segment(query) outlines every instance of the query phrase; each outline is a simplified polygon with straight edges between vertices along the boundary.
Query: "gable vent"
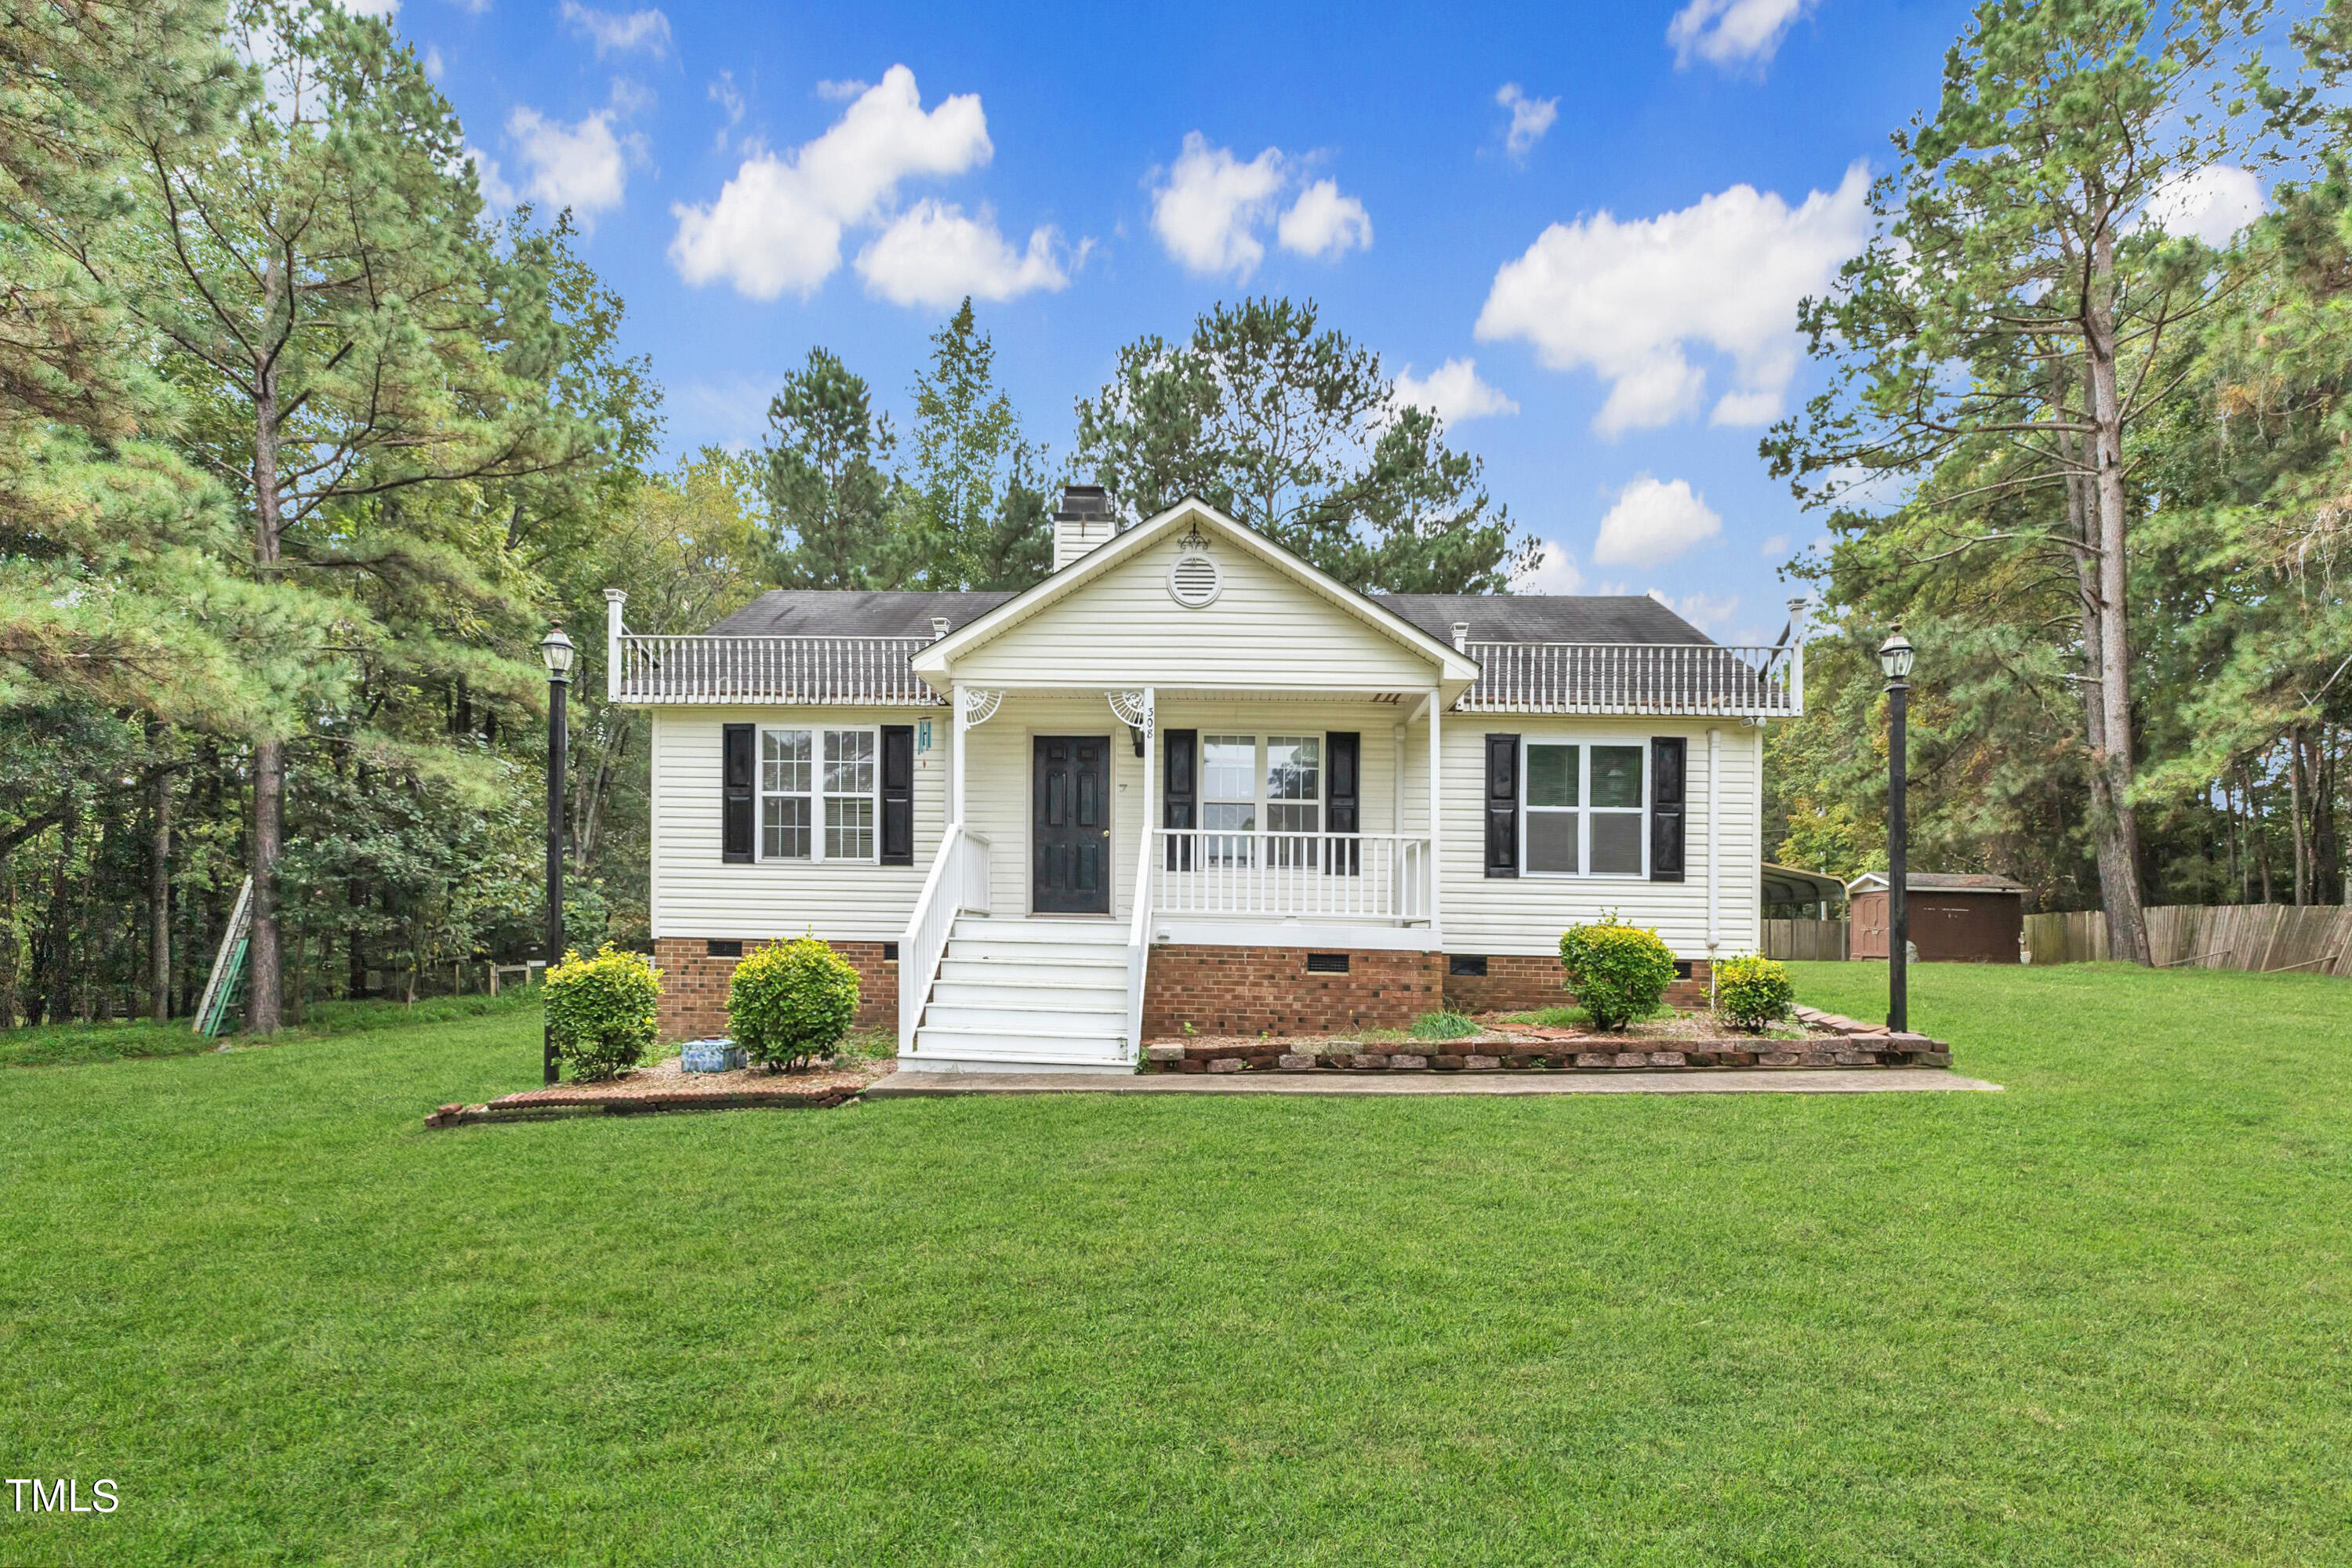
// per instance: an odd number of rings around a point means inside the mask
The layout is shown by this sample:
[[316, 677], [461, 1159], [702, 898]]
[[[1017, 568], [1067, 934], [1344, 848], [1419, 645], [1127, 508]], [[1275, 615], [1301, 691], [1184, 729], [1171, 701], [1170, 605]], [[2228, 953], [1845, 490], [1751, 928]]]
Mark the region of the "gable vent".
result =
[[1217, 563], [1206, 555], [1197, 552], [1188, 552], [1179, 558], [1169, 574], [1169, 591], [1172, 599], [1186, 607], [1198, 608], [1206, 606], [1217, 598], [1222, 589], [1222, 574]]

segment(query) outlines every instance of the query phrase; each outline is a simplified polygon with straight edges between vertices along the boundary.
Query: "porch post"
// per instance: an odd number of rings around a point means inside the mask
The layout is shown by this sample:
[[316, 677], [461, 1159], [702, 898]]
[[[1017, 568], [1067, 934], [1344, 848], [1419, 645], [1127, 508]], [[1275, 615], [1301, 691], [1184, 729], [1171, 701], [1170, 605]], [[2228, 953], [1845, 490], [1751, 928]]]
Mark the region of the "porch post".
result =
[[1442, 933], [1443, 847], [1442, 842], [1442, 739], [1441, 729], [1442, 689], [1433, 688], [1429, 695], [1428, 778], [1429, 857], [1429, 922], [1433, 934]]
[[1139, 870], [1132, 894], [1136, 908], [1130, 912], [1137, 921], [1149, 921], [1150, 882], [1158, 868], [1154, 836], [1158, 816], [1157, 801], [1160, 748], [1156, 713], [1156, 688], [1147, 686], [1143, 691], [1143, 709], [1147, 722], [1145, 727], [1143, 811], [1139, 829]]
[[951, 684], [950, 696], [953, 716], [950, 816], [950, 826], [961, 826], [965, 819], [965, 752], [969, 729], [963, 687], [961, 682]]

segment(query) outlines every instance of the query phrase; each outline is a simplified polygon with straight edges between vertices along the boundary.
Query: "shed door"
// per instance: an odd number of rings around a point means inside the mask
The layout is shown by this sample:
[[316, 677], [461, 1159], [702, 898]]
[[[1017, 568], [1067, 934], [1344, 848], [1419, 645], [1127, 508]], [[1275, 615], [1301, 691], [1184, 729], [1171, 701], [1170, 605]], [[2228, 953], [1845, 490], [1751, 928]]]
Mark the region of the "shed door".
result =
[[1108, 792], [1109, 744], [1108, 736], [1037, 736], [1033, 742], [1033, 910], [1041, 914], [1107, 914], [1110, 912], [1110, 831]]

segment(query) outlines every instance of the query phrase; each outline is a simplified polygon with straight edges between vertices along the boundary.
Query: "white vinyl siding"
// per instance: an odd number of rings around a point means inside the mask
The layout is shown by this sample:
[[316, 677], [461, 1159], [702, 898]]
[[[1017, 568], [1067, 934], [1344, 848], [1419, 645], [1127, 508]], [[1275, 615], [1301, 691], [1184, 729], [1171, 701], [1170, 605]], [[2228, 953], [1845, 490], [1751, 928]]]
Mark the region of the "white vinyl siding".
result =
[[[1684, 720], [1579, 719], [1446, 713], [1443, 721], [1444, 763], [1443, 934], [1446, 952], [1471, 954], [1552, 954], [1566, 926], [1615, 911], [1630, 921], [1655, 928], [1680, 959], [1706, 958], [1708, 818], [1717, 781], [1709, 776], [1706, 726]], [[1484, 876], [1484, 790], [1486, 733], [1518, 733], [1524, 742], [1606, 745], [1632, 743], [1635, 725], [1643, 749], [1653, 735], [1685, 738], [1685, 879], [1677, 884], [1633, 877], [1523, 875], [1514, 879]], [[1734, 722], [1718, 727], [1722, 795], [1718, 868], [1718, 956], [1756, 952], [1759, 939], [1760, 730]], [[1408, 821], [1421, 821], [1426, 752], [1425, 721], [1407, 731]]]
[[[652, 711], [651, 905], [654, 936], [759, 940], [814, 932], [835, 941], [896, 941], [901, 938], [944, 828], [950, 724], [944, 711], [830, 708], [703, 709]], [[722, 726], [730, 722], [813, 731], [819, 737], [812, 761], [821, 795], [824, 731], [856, 731], [875, 738], [878, 759], [878, 726], [890, 723], [919, 724], [931, 722], [933, 748], [914, 757], [912, 866], [879, 866], [870, 847], [863, 859], [763, 859], [755, 865], [723, 864], [720, 856]], [[763, 739], [758, 784], [767, 784]], [[755, 816], [755, 840], [765, 837], [764, 821]], [[814, 820], [822, 832], [821, 804]]]
[[1205, 608], [1187, 608], [1170, 598], [1166, 580], [1180, 551], [1171, 539], [1150, 546], [956, 660], [954, 679], [974, 685], [1034, 683], [1098, 687], [1229, 687], [1267, 689], [1314, 688], [1379, 691], [1426, 689], [1437, 673], [1433, 660], [1229, 542], [1211, 547], [1224, 576], [1222, 593]]

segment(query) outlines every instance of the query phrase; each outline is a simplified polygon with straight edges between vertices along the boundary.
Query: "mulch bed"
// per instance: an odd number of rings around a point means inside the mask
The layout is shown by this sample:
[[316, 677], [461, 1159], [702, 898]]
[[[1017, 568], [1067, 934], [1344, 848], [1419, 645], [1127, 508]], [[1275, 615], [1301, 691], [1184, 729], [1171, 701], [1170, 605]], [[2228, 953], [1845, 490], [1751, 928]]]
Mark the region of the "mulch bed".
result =
[[867, 1060], [845, 1068], [827, 1068], [794, 1073], [772, 1073], [756, 1068], [719, 1073], [685, 1073], [677, 1058], [601, 1082], [570, 1082], [520, 1091], [484, 1104], [442, 1106], [425, 1119], [428, 1129], [477, 1123], [551, 1120], [587, 1115], [617, 1115], [759, 1107], [823, 1109], [844, 1104], [896, 1067], [892, 1060]]

